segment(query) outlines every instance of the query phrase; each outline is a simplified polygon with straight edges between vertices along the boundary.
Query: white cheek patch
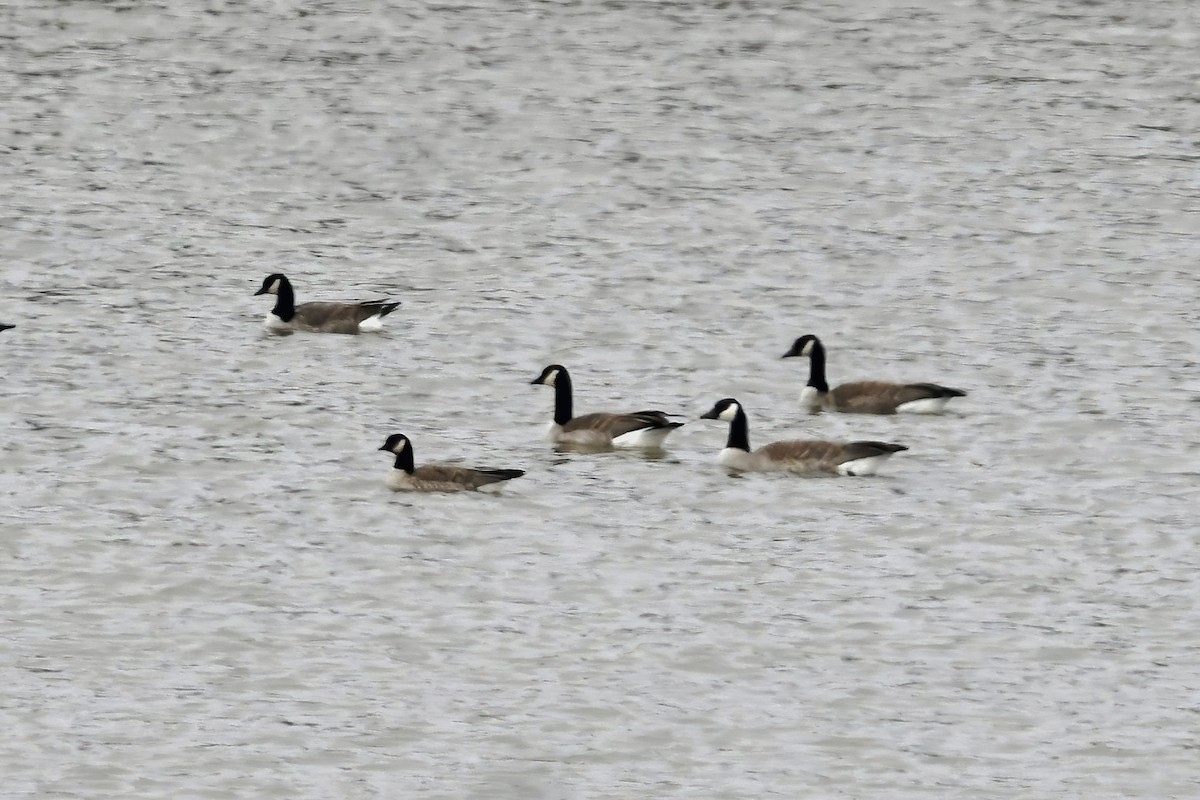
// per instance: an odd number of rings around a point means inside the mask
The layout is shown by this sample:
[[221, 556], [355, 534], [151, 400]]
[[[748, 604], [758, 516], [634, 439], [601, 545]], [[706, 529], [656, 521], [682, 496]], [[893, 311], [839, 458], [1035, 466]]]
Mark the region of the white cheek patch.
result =
[[736, 404], [731, 404], [719, 414], [718, 419], [725, 421], [732, 421], [736, 416], [739, 410], [739, 406]]
[[547, 376], [544, 382], [546, 386], [554, 386], [557, 378], [559, 374], [559, 370], [552, 370]]
[[805, 345], [801, 352], [801, 356], [811, 356], [813, 348], [813, 342], [809, 340]]
[[275, 279], [267, 289], [267, 293], [273, 294], [277, 294], [281, 283], [279, 279]]

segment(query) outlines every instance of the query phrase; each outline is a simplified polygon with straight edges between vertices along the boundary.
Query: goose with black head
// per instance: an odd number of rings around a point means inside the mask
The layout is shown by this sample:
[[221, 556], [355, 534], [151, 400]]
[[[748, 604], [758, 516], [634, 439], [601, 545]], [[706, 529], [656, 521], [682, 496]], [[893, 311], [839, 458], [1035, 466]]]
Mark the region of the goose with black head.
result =
[[296, 304], [294, 290], [288, 278], [284, 274], [276, 273], [266, 277], [255, 296], [267, 294], [276, 295], [275, 305], [265, 319], [265, 326], [271, 332], [285, 334], [300, 331], [352, 334], [382, 330], [383, 319], [401, 304], [397, 301], [376, 300], [357, 302], [343, 302], [313, 301]]
[[573, 416], [573, 389], [570, 375], [566, 368], [558, 363], [546, 367], [530, 384], [551, 386], [555, 391], [554, 415], [549, 430], [549, 438], [556, 444], [586, 448], [628, 448], [654, 450], [662, 448], [665, 438], [684, 423], [672, 421], [663, 411], [649, 410], [624, 413], [594, 412], [577, 417]]
[[807, 334], [796, 339], [792, 346], [782, 357], [786, 358], [807, 356], [810, 361], [809, 379], [801, 394], [801, 405], [812, 413], [827, 410], [845, 413], [878, 414], [887, 415], [899, 413], [930, 414], [941, 414], [951, 398], [967, 396], [965, 391], [932, 383], [898, 383], [876, 380], [868, 380], [843, 383], [831, 389], [826, 380], [826, 356], [823, 344], [815, 335]]
[[752, 451], [749, 443], [747, 414], [735, 398], [723, 398], [700, 418], [727, 421], [730, 425], [727, 441], [718, 458], [719, 463], [733, 470], [761, 472], [780, 471], [798, 474], [829, 474], [847, 476], [874, 475], [893, 454], [909, 449], [904, 445], [875, 441], [838, 442], [818, 440], [785, 440], [772, 442]]
[[473, 490], [521, 477], [526, 472], [516, 469], [472, 468], [441, 464], [427, 464], [416, 468], [411, 440], [403, 434], [394, 434], [389, 436], [379, 450], [389, 452], [396, 457], [386, 479], [387, 486], [395, 491], [446, 492]]

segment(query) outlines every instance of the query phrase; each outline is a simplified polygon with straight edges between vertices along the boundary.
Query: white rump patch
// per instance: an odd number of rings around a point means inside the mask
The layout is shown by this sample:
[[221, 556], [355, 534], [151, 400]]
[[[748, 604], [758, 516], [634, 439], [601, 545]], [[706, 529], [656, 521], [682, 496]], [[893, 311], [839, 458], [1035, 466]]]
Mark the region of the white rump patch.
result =
[[614, 438], [612, 443], [614, 447], [627, 448], [661, 448], [666, 437], [675, 429], [671, 428], [655, 428], [653, 429], [641, 429], [623, 434]]
[[839, 464], [837, 470], [840, 475], [849, 476], [875, 475], [883, 464], [893, 455], [889, 453], [849, 461]]
[[901, 404], [897, 407], [897, 411], [902, 413], [925, 414], [939, 414], [943, 412], [951, 397], [940, 397], [938, 398], [926, 398]]
[[377, 314], [366, 319], [359, 323], [358, 328], [359, 332], [376, 332], [383, 329], [383, 320], [381, 316]]

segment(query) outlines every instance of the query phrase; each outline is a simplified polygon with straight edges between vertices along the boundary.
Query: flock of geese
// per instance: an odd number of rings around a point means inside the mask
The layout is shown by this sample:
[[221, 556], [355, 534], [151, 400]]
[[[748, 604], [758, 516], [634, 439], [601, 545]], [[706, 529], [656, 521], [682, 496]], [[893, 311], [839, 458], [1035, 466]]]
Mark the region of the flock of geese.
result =
[[[729, 422], [728, 438], [717, 462], [733, 470], [859, 476], [875, 474], [893, 454], [909, 449], [905, 445], [876, 441], [782, 440], [752, 450], [749, 443], [748, 417], [742, 405], [734, 398], [723, 398], [699, 418]], [[952, 398], [966, 396], [964, 391], [931, 383], [900, 384], [882, 381], [856, 381], [831, 388], [826, 380], [824, 347], [817, 337], [810, 334], [798, 337], [783, 358], [808, 357], [810, 364], [809, 379], [801, 394], [801, 404], [811, 413], [826, 411], [867, 414], [940, 414]], [[658, 409], [624, 413], [594, 412], [574, 417], [572, 380], [565, 366], [552, 363], [531, 384], [553, 387], [555, 394], [549, 437], [556, 445], [587, 450], [606, 450], [614, 448], [661, 449], [669, 433], [684, 425]], [[267, 330], [283, 335], [299, 331], [351, 334], [381, 330], [384, 318], [400, 305], [398, 301], [328, 302], [296, 303], [294, 289], [285, 274], [270, 274], [255, 295], [275, 295], [275, 303], [265, 320]], [[412, 441], [404, 434], [392, 434], [379, 449], [395, 456], [385, 483], [393, 490], [438, 492], [472, 490], [520, 477], [526, 473], [517, 469], [472, 468], [443, 464], [415, 465]], [[16, 326], [0, 323], [0, 332]]]
[[[731, 470], [858, 476], [875, 474], [893, 454], [909, 449], [905, 445], [876, 441], [785, 440], [750, 449], [747, 412], [737, 400], [725, 397], [700, 418], [729, 422], [728, 439], [717, 461]], [[809, 379], [801, 394], [801, 404], [811, 413], [826, 411], [866, 414], [940, 414], [952, 398], [966, 396], [964, 391], [931, 383], [900, 384], [882, 381], [856, 381], [831, 388], [826, 381], [825, 348], [815, 335], [801, 335], [783, 357], [808, 357], [810, 365]], [[670, 433], [685, 424], [656, 409], [624, 413], [594, 412], [574, 417], [572, 378], [564, 365], [552, 364], [530, 383], [554, 388], [554, 412], [548, 438], [557, 445], [587, 450], [606, 450], [614, 448], [661, 449]], [[275, 295], [275, 304], [264, 321], [268, 331], [284, 335], [299, 331], [351, 334], [382, 329], [383, 319], [400, 305], [399, 301], [375, 300], [359, 302], [313, 302], [296, 304], [294, 289], [286, 276], [276, 273], [266, 277], [256, 295]], [[524, 470], [463, 467], [445, 464], [415, 465], [412, 441], [405, 434], [391, 434], [379, 449], [395, 456], [385, 483], [393, 490], [442, 492], [477, 489], [523, 476]]]

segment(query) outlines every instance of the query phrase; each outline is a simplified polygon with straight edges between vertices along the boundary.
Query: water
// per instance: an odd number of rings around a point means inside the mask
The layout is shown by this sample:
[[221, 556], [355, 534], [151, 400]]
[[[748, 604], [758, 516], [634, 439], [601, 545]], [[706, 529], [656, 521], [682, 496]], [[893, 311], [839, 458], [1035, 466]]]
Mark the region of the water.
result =
[[[4, 12], [0, 312], [4, 361], [0, 638], [3, 797], [758, 798], [1194, 797], [1197, 792], [1197, 399], [1197, 13], [1194, 3], [722, 4], [525, 3], [156, 6], [19, 2]], [[726, 395], [747, 406], [753, 443], [798, 436], [880, 438], [909, 444], [876, 480], [728, 477], [714, 463], [725, 425], [689, 422], [664, 457], [554, 454], [543, 440], [552, 392], [528, 383], [551, 361], [572, 368], [579, 411], [657, 407], [695, 417]], [[823, 336], [833, 382], [866, 377], [939, 381], [971, 392], [941, 419], [799, 415], [805, 363], [779, 358], [796, 335]], [[261, 278], [278, 270], [290, 275], [302, 299], [389, 295], [404, 301], [383, 336], [264, 336]], [[418, 458], [527, 469], [500, 497], [391, 495], [379, 446], [392, 431], [412, 436]]]

